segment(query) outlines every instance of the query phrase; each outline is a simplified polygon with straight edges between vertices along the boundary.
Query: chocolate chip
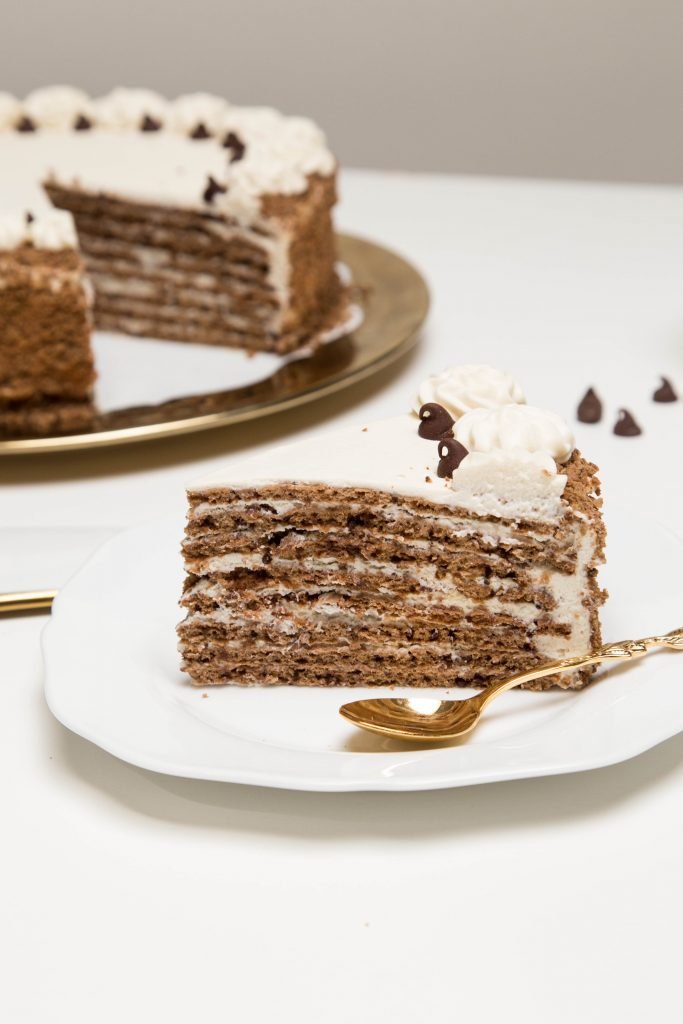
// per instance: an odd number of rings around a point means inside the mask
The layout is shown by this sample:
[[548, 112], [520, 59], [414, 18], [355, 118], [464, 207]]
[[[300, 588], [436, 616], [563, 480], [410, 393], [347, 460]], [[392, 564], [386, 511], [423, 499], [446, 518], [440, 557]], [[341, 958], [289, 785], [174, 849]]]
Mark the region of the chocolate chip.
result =
[[27, 116], [22, 116], [15, 126], [16, 131], [24, 133], [36, 131], [36, 126], [32, 119]]
[[431, 476], [427, 475], [425, 477], [425, 482], [428, 483], [432, 483], [432, 479]]
[[221, 185], [210, 175], [208, 174], [207, 185], [203, 193], [203, 198], [204, 202], [211, 204], [216, 195], [227, 193], [227, 187]]
[[86, 131], [92, 129], [92, 124], [91, 120], [82, 114], [79, 114], [75, 121], [73, 126], [75, 131]]
[[438, 629], [435, 628], [430, 631], [429, 638], [429, 640], [433, 642], [438, 641], [439, 637], [439, 633]]
[[596, 423], [600, 421], [602, 417], [602, 404], [600, 400], [593, 389], [589, 388], [579, 404], [577, 410], [577, 417], [580, 422], [587, 423]]
[[223, 147], [231, 150], [230, 163], [237, 162], [243, 158], [246, 150], [246, 146], [242, 141], [235, 133], [231, 131], [225, 137], [222, 143]]
[[452, 427], [455, 421], [444, 407], [437, 403], [427, 403], [422, 405], [419, 411], [420, 424], [418, 430], [419, 437], [431, 440], [438, 440], [445, 436], [452, 436]]
[[438, 446], [439, 462], [437, 470], [438, 476], [442, 478], [451, 477], [462, 461], [469, 454], [467, 449], [459, 442], [452, 438], [442, 438], [439, 442]]
[[162, 126], [161, 122], [147, 114], [145, 114], [140, 124], [140, 130], [144, 132], [155, 132], [160, 130]]
[[29, 225], [34, 222], [35, 218], [33, 214], [29, 211], [27, 211], [25, 215], [25, 220], [27, 225]]
[[408, 626], [407, 630], [405, 635], [408, 640], [412, 640], [414, 636], [414, 631], [412, 626]]
[[662, 385], [653, 393], [653, 399], [655, 402], [666, 403], [677, 401], [678, 397], [670, 381], [666, 377], [661, 377]]
[[199, 122], [190, 134], [190, 138], [197, 140], [203, 140], [211, 137], [211, 133], [207, 129], [203, 122]]
[[619, 412], [619, 416], [613, 431], [615, 435], [622, 436], [637, 436], [641, 434], [642, 430], [628, 410], [622, 409]]

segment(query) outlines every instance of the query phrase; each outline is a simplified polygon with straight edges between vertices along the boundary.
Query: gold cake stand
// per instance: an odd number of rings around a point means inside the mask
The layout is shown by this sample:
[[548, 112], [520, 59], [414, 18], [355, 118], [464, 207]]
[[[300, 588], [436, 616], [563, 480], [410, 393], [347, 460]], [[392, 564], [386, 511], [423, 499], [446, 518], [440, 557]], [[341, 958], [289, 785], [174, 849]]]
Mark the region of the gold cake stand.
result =
[[86, 433], [0, 441], [0, 455], [16, 455], [113, 446], [211, 429], [271, 414], [294, 407], [347, 387], [385, 367], [412, 347], [428, 312], [429, 294], [425, 281], [417, 270], [400, 256], [370, 241], [341, 233], [338, 237], [339, 257], [350, 269], [354, 286], [358, 288], [364, 315], [363, 323], [350, 334], [321, 346], [310, 356], [289, 358], [270, 376], [250, 385], [231, 390], [177, 398], [160, 404], [115, 410], [99, 416], [94, 429]]

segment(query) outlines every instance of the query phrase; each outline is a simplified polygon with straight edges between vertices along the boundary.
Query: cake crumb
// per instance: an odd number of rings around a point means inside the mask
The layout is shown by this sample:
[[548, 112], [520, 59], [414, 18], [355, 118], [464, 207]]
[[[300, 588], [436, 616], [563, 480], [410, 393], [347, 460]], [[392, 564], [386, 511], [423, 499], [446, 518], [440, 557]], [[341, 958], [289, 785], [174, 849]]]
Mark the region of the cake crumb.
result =
[[425, 481], [426, 483], [430, 483], [432, 482], [432, 478], [428, 475], [425, 476]]
[[203, 698], [208, 698], [208, 693], [205, 692], [201, 694], [202, 699]]
[[363, 427], [361, 432], [366, 432], [368, 431], [368, 427], [366, 426], [367, 427]]

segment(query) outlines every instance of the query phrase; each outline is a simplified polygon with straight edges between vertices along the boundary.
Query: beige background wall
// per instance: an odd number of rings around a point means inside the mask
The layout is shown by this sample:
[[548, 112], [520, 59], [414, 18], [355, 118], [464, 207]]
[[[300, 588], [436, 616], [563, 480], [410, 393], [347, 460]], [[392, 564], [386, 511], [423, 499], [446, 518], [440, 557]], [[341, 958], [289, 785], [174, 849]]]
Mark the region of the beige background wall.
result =
[[1, 0], [0, 87], [21, 93], [50, 82], [72, 82], [98, 94], [117, 84], [142, 84], [170, 94], [199, 89], [219, 92], [236, 102], [263, 103], [315, 117], [324, 125], [342, 161], [350, 165], [476, 173], [673, 182], [683, 182], [683, 137], [681, 111], [683, 91], [683, 0], [262, 0], [108, 0]]

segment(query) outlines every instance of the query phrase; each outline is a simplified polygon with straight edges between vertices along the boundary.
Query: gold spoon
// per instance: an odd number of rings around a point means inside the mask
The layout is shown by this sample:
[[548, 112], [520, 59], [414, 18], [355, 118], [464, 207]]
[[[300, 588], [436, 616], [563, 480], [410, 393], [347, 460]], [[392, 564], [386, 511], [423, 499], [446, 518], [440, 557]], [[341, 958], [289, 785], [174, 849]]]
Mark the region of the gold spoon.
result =
[[608, 644], [589, 654], [556, 661], [495, 683], [475, 696], [457, 700], [443, 700], [421, 697], [404, 699], [384, 698], [361, 700], [345, 704], [340, 709], [340, 714], [354, 725], [372, 732], [413, 741], [432, 742], [456, 739], [470, 733], [478, 723], [485, 708], [499, 695], [526, 682], [553, 674], [586, 667], [598, 663], [634, 659], [645, 655], [654, 647], [666, 647], [683, 652], [683, 627], [664, 635]]

